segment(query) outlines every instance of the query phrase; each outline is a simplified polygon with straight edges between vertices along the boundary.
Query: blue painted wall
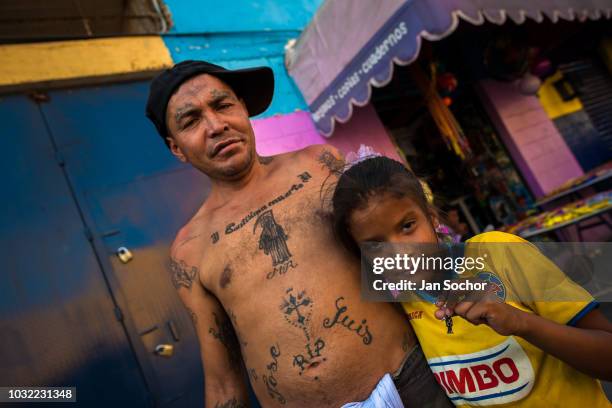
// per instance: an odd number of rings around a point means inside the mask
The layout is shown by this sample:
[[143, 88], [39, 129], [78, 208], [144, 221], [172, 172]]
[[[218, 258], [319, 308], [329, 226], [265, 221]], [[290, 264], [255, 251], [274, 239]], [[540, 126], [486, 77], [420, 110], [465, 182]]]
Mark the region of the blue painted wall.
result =
[[171, 12], [174, 25], [171, 31], [163, 37], [174, 61], [178, 62], [189, 59], [203, 59], [232, 69], [260, 65], [266, 65], [273, 69], [275, 76], [275, 93], [271, 106], [260, 117], [267, 117], [277, 114], [285, 114], [300, 110], [307, 110], [307, 106], [300, 92], [288, 75], [284, 65], [284, 47], [288, 40], [299, 36], [302, 30], [309, 22], [323, 0], [269, 0], [259, 1], [237, 0], [225, 3], [211, 0], [165, 0]]
[[249, 32], [286, 30], [302, 30], [309, 21], [323, 0], [234, 0], [225, 2], [217, 0], [164, 0], [165, 4], [170, 8], [174, 25], [171, 32], [180, 34], [193, 33], [205, 33]]

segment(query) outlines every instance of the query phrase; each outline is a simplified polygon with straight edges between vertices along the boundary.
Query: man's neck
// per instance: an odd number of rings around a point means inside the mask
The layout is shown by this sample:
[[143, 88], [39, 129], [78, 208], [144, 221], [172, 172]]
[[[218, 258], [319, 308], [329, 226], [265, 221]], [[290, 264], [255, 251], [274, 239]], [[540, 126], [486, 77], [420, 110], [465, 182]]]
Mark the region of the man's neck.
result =
[[251, 168], [246, 171], [245, 174], [234, 180], [223, 180], [213, 179], [212, 182], [211, 198], [214, 198], [214, 201], [220, 203], [223, 205], [233, 200], [238, 195], [250, 190], [252, 186], [257, 185], [259, 181], [265, 176], [266, 172], [265, 166], [261, 165], [256, 158]]

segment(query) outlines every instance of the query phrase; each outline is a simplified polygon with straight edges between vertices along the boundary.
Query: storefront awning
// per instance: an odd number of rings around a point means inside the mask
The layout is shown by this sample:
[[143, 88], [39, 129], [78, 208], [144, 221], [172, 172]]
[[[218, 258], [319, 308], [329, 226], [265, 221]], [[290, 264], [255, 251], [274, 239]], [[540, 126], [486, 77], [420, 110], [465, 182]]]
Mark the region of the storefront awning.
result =
[[612, 17], [612, 0], [375, 0], [326, 0], [297, 41], [287, 46], [286, 63], [289, 74], [293, 77], [308, 104], [317, 128], [326, 137], [333, 133], [335, 120], [344, 123], [350, 119], [354, 105], [363, 106], [368, 103], [371, 95], [371, 86], [382, 87], [391, 80], [393, 73], [393, 63], [408, 65], [418, 57], [421, 39], [438, 40], [452, 33], [456, 28], [460, 18], [478, 26], [486, 21], [502, 25], [508, 18], [520, 25], [528, 18], [541, 22], [546, 15], [554, 23], [560, 19], [580, 21]]

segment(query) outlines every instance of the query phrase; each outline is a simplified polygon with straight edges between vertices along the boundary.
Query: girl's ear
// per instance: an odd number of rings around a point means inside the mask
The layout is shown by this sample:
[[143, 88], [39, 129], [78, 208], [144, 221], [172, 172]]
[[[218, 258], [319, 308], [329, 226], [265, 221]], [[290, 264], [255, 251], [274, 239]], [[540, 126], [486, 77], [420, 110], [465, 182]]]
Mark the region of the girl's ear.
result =
[[435, 208], [429, 208], [429, 210], [428, 210], [431, 223], [434, 228], [434, 230], [438, 228], [440, 224], [440, 218], [438, 213]]

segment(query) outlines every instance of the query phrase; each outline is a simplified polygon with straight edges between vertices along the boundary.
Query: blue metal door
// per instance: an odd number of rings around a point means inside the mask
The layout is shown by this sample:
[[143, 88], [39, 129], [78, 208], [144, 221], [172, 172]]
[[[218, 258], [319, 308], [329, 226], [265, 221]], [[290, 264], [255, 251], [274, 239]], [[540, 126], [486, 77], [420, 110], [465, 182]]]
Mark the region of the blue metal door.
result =
[[[170, 243], [177, 231], [193, 214], [204, 199], [210, 188], [208, 178], [173, 158], [143, 114], [149, 83], [131, 83], [92, 88], [49, 92], [50, 101], [40, 105], [58, 151], [65, 163], [65, 169], [86, 222], [92, 232], [93, 242], [112, 290], [123, 313], [123, 319], [157, 405], [167, 407], [190, 407], [203, 405], [203, 377], [197, 339], [190, 320], [172, 286], [167, 269]], [[124, 264], [117, 255], [118, 249], [124, 247], [131, 253], [132, 259]], [[173, 347], [173, 356], [164, 356], [154, 353], [157, 346]]]
[[83, 218], [65, 175], [61, 158], [49, 134], [38, 105], [22, 95], [0, 98], [0, 150], [3, 155], [0, 165], [2, 208], [0, 212], [0, 259], [2, 266], [0, 277], [0, 386], [77, 386], [77, 406], [107, 407], [119, 404], [137, 407], [149, 405], [149, 394], [142, 370], [126, 333], [114, 296], [102, 271], [99, 256], [91, 245]]

